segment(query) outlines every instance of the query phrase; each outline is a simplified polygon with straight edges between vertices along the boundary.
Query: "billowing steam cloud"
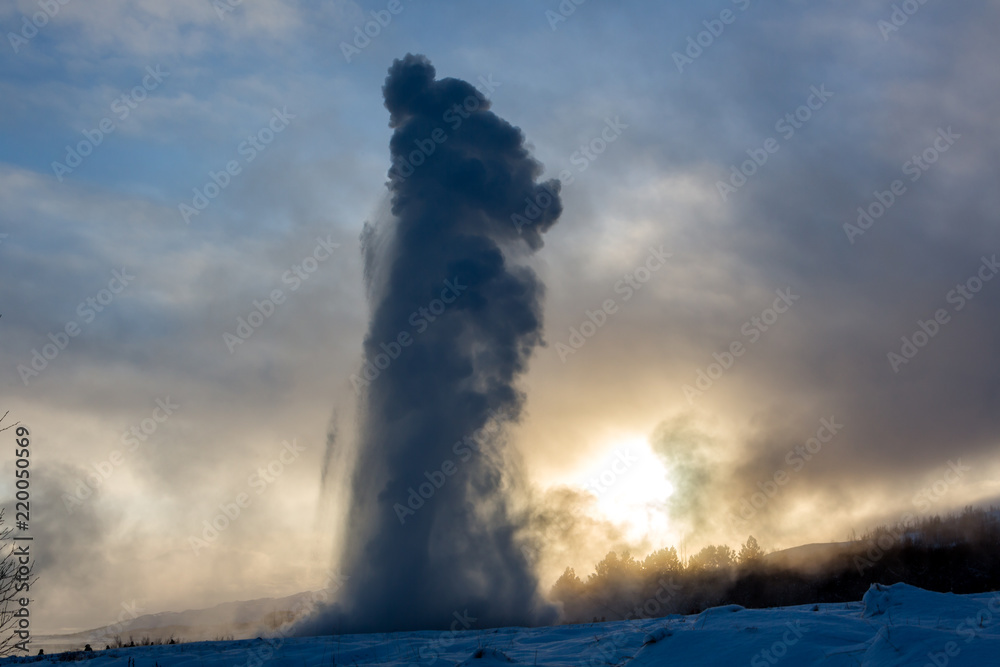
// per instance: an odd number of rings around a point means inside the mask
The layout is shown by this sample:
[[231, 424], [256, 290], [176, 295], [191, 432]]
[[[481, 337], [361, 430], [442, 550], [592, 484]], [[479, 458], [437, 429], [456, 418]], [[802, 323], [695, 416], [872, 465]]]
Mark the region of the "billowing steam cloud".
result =
[[540, 286], [533, 272], [517, 261], [542, 245], [541, 235], [561, 214], [558, 182], [536, 183], [542, 167], [528, 154], [521, 131], [489, 111], [490, 102], [469, 83], [451, 78], [435, 80], [435, 70], [425, 57], [410, 55], [393, 63], [382, 90], [392, 126], [391, 219], [367, 228], [362, 236], [372, 317], [365, 343], [366, 364], [352, 380], [363, 396], [361, 430], [342, 568], [349, 577], [337, 608], [308, 623], [312, 632], [448, 628], [467, 611], [477, 627], [539, 623], [552, 619], [537, 593], [537, 581], [520, 545], [522, 519], [511, 501], [520, 487], [516, 457], [504, 446], [504, 425], [518, 418], [523, 399], [515, 384], [534, 348], [541, 343]]

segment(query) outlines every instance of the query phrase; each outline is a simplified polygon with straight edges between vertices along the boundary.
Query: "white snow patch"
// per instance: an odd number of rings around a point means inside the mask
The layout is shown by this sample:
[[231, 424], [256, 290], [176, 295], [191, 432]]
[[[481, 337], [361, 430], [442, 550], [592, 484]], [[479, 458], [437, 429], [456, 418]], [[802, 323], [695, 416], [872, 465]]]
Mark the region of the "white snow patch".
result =
[[[561, 666], [744, 665], [759, 666], [890, 667], [898, 665], [975, 666], [1000, 664], [1000, 593], [961, 595], [933, 593], [902, 584], [872, 586], [861, 603], [808, 605], [769, 609], [746, 609], [733, 605], [711, 609], [695, 616], [541, 628], [508, 628], [460, 632], [420, 632], [198, 643], [100, 651], [88, 654], [80, 667], [126, 667], [130, 657], [138, 667], [327, 667], [331, 665], [406, 667], [412, 665], [481, 667], [516, 664]], [[32, 657], [0, 659], [0, 666], [36, 660]], [[58, 654], [40, 659], [41, 667], [59, 662]]]

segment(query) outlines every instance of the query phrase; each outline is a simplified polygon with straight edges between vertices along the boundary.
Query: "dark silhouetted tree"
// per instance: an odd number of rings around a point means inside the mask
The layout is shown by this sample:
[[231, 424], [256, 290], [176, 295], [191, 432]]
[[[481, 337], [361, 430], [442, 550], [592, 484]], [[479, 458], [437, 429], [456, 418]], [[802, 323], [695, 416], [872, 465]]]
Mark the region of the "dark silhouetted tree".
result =
[[573, 568], [568, 567], [555, 583], [551, 589], [552, 597], [557, 600], [567, 602], [574, 600], [580, 596], [584, 590], [584, 583], [576, 574]]
[[[27, 650], [24, 641], [18, 642], [18, 617], [14, 615], [20, 607], [19, 599], [28, 597], [28, 587], [34, 582], [33, 571], [33, 562], [26, 565], [20, 564], [15, 556], [15, 543], [11, 538], [12, 528], [4, 526], [4, 510], [0, 509], [0, 550], [0, 656], [8, 656], [19, 650]], [[19, 422], [0, 427], [0, 432], [19, 426]], [[16, 431], [18, 437], [27, 434], [27, 430], [23, 426]], [[0, 424], [8, 416], [6, 411], [0, 418]]]
[[688, 561], [688, 569], [699, 571], [711, 571], [724, 570], [732, 567], [736, 560], [734, 551], [728, 545], [710, 545], [705, 547]]
[[675, 548], [670, 547], [661, 549], [650, 554], [646, 557], [642, 563], [642, 569], [647, 578], [654, 578], [666, 574], [672, 574], [677, 573], [683, 570], [683, 566]]
[[764, 556], [764, 552], [760, 547], [756, 539], [751, 534], [747, 541], [743, 544], [737, 557], [738, 564], [744, 567], [747, 567], [759, 565]]

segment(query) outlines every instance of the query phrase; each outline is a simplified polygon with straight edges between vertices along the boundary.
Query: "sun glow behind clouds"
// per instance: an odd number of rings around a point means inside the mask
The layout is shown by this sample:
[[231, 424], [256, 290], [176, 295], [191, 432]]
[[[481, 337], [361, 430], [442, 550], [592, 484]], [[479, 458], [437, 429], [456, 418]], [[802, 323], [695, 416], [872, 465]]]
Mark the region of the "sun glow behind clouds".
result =
[[623, 528], [628, 539], [639, 541], [647, 538], [656, 543], [665, 541], [670, 534], [666, 503], [675, 490], [669, 479], [669, 472], [653, 451], [645, 438], [633, 436], [614, 441], [608, 448], [606, 456], [582, 477], [581, 486], [597, 498], [596, 505], [605, 518]]

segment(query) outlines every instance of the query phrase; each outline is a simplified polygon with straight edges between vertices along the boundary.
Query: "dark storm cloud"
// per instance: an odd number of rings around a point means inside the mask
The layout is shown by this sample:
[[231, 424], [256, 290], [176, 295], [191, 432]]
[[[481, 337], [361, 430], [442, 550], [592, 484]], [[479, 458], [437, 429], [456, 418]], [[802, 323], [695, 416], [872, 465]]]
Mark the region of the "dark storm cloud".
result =
[[[786, 520], [797, 500], [808, 499], [844, 517], [871, 511], [869, 491], [876, 488], [906, 508], [925, 477], [946, 469], [950, 459], [989, 461], [996, 446], [1000, 357], [993, 343], [1000, 332], [1000, 276], [989, 279], [972, 299], [962, 298], [959, 287], [993, 264], [1000, 247], [995, 182], [1000, 163], [994, 119], [1000, 107], [994, 70], [985, 64], [997, 51], [987, 27], [1000, 19], [996, 7], [927, 6], [884, 40], [876, 22], [893, 11], [887, 3], [854, 4], [850, 12], [809, 8], [809, 20], [758, 6], [759, 18], [731, 31], [680, 77], [687, 112], [699, 127], [678, 155], [712, 156], [715, 180], [724, 181], [772, 136], [781, 147], [724, 201], [725, 237], [718, 235], [716, 247], [729, 257], [727, 273], [750, 278], [736, 309], [701, 312], [722, 331], [706, 345], [706, 355], [726, 350], [731, 340], [743, 340], [739, 322], [768, 304], [764, 290], [789, 287], [802, 296], [790, 315], [762, 337], [698, 404], [720, 407], [735, 399], [754, 416], [737, 437], [746, 460], [718, 474], [710, 489], [731, 510], [780, 471], [796, 472], [777, 500], [753, 519], [777, 533], [803, 528]], [[844, 423], [843, 431], [800, 471], [793, 471], [784, 457], [815, 435], [823, 417]], [[778, 122], [807, 103], [811, 90], [825, 86], [833, 94], [786, 138]], [[903, 356], [904, 344], [943, 308], [948, 319], [924, 347], [907, 348], [914, 358], [893, 364], [889, 352]], [[844, 225], [858, 225], [859, 211], [880, 200], [888, 209], [859, 233]], [[936, 503], [932, 511], [946, 512], [960, 495]], [[691, 328], [673, 333], [690, 339], [697, 335]], [[902, 184], [901, 195], [889, 193], [894, 180]]]
[[[990, 279], [971, 300], [959, 299], [957, 289], [1000, 254], [996, 178], [1000, 165], [995, 119], [1000, 109], [992, 32], [1000, 19], [997, 7], [924, 6], [886, 39], [878, 25], [893, 12], [893, 2], [854, 2], [835, 6], [754, 3], [681, 73], [668, 67], [654, 74], [664, 105], [652, 113], [626, 85], [633, 79], [598, 81], [593, 86], [626, 113], [631, 129], [587, 171], [588, 193], [574, 189], [566, 204], [575, 212], [589, 193], [596, 193], [583, 221], [600, 241], [618, 237], [621, 211], [633, 209], [650, 220], [648, 238], [667, 242], [684, 274], [646, 289], [659, 290], [657, 306], [621, 314], [572, 361], [609, 377], [606, 396], [666, 385], [664, 414], [688, 415], [694, 425], [721, 420], [726, 426], [715, 443], [696, 450], [711, 462], [693, 476], [678, 471], [671, 481], [698, 479], [685, 493], [674, 495], [675, 517], [703, 530], [705, 540], [723, 539], [726, 515], [780, 471], [796, 473], [751, 525], [791, 545], [805, 534], [839, 540], [852, 524], [859, 529], [913, 507], [913, 496], [958, 457], [983, 463], [930, 510], [942, 513], [989, 491], [996, 444], [1000, 357], [993, 342], [1000, 333], [1000, 276]], [[572, 298], [581, 314], [614, 279], [608, 275], [554, 275], [548, 285], [565, 312]], [[669, 192], [642, 202], [606, 195], [619, 174], [665, 191], [674, 181], [696, 180], [700, 186], [694, 206]], [[691, 407], [681, 388], [737, 340], [749, 348]], [[775, 291], [788, 288], [802, 298], [751, 346], [740, 326], [771, 304]], [[712, 17], [711, 9], [694, 7], [666, 30], [657, 56], [665, 62]], [[793, 470], [785, 457], [817, 434], [821, 418], [845, 424], [832, 441], [800, 470]], [[891, 366], [890, 359], [941, 308], [950, 320], [909, 362]], [[863, 234], [851, 237], [846, 228], [898, 179], [907, 189]], [[780, 148], [722, 200], [718, 187], [771, 137]], [[565, 244], [553, 244], [551, 255], [560, 266], [601, 256], [597, 240], [585, 255]], [[648, 44], [618, 43], [628, 57], [643, 58]], [[560, 116], [546, 127], [554, 137], [562, 133]]]
[[[996, 8], [966, 12], [928, 5], [886, 43], [874, 29], [863, 37], [883, 48], [879, 54], [858, 44], [848, 49], [821, 42], [817, 50], [835, 52], [836, 72], [817, 63], [810, 73], [772, 68], [769, 73], [803, 82], [828, 83], [835, 95], [787, 146], [787, 154], [733, 201], [741, 252], [757, 265], [762, 281], [780, 287], [791, 283], [802, 295], [796, 330], [779, 333], [768, 350], [767, 368], [774, 374], [776, 396], [811, 393], [812, 403], [798, 425], [798, 442], [812, 436], [817, 419], [835, 415], [848, 424], [824, 469], [836, 480], [850, 474], [855, 484], [873, 476], [888, 479], [945, 463], [955, 442], [969, 457], [986, 454], [998, 422], [986, 405], [996, 404], [1000, 358], [988, 343], [1000, 329], [1000, 279], [985, 285], [981, 293], [963, 306], [947, 300], [950, 292], [977, 273], [983, 256], [990, 258], [1000, 249], [992, 184], [999, 167], [996, 132], [984, 119], [1000, 109], [996, 95], [985, 96], [981, 67], [968, 67], [992, 50], [990, 36], [980, 28], [985, 13], [996, 19]], [[894, 368], [887, 354], [901, 351], [903, 336], [911, 337], [939, 309], [946, 309], [951, 319], [912, 361]], [[892, 204], [861, 236], [852, 234], [845, 224], [857, 224], [859, 209], [879, 200]], [[905, 64], [913, 58], [928, 64], [919, 77]], [[902, 195], [886, 195], [895, 180], [902, 184]], [[914, 54], [932, 43], [936, 56]], [[852, 80], [851, 71], [869, 73], [865, 80]]]
[[[393, 220], [388, 228], [378, 225], [365, 228], [364, 246], [373, 315], [365, 342], [366, 369], [353, 381], [365, 390], [365, 405], [343, 570], [350, 573], [340, 611], [315, 620], [310, 630], [394, 630], [447, 627], [467, 609], [480, 626], [532, 624], [552, 618], [537, 595], [537, 581], [521, 548], [520, 521], [507, 498], [521, 487], [519, 468], [504, 439], [503, 426], [518, 419], [523, 399], [515, 384], [534, 348], [541, 343], [541, 285], [530, 270], [515, 263], [514, 258], [542, 245], [541, 235], [561, 214], [557, 183], [536, 184], [542, 166], [530, 157], [520, 131], [491, 112], [489, 101], [469, 83], [455, 79], [435, 80], [435, 68], [422, 56], [408, 55], [391, 66], [383, 90], [393, 132], [390, 180]], [[510, 219], [545, 193], [548, 204], [520, 234]]]

